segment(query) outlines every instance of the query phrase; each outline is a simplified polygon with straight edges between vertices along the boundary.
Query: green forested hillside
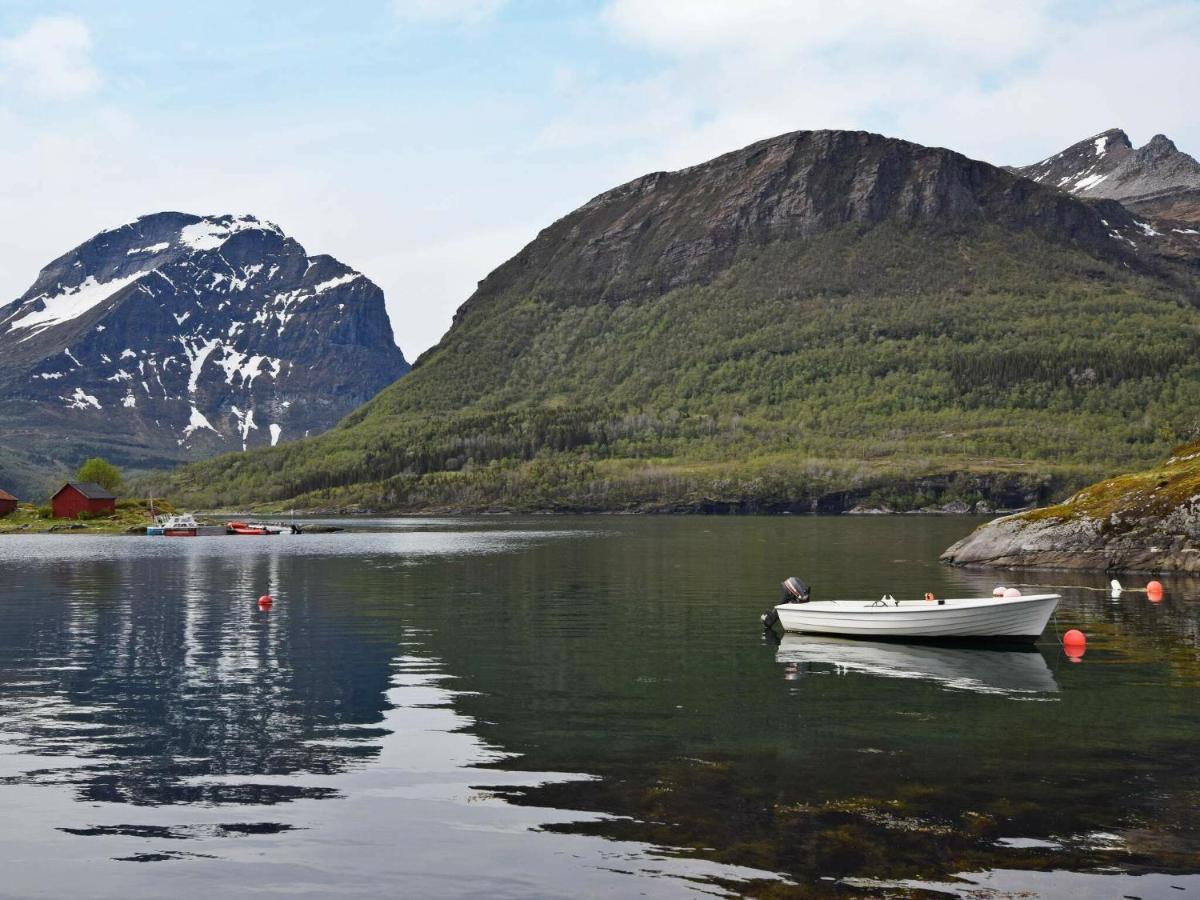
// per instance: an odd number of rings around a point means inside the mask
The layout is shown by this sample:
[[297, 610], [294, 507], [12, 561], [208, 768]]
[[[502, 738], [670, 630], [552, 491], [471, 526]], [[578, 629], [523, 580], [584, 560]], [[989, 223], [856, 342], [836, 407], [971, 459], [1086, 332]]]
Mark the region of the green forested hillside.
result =
[[837, 226], [820, 234], [744, 245], [712, 281], [618, 302], [584, 303], [543, 290], [502, 288], [464, 307], [447, 337], [406, 376], [323, 436], [268, 450], [225, 456], [182, 469], [159, 489], [192, 503], [368, 507], [378, 509], [775, 509], [842, 508], [859, 499], [906, 508], [949, 498], [1050, 499], [1099, 475], [1157, 459], [1200, 425], [1200, 320], [1183, 277], [1168, 280], [1026, 230], [985, 223], [884, 223]]

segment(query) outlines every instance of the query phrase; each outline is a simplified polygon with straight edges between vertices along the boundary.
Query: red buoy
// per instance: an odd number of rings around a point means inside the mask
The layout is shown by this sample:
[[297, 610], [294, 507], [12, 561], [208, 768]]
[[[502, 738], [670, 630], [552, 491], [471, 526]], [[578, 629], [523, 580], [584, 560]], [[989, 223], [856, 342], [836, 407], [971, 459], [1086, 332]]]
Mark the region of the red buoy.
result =
[[1155, 603], [1160, 602], [1163, 596], [1163, 587], [1161, 583], [1155, 579], [1147, 583], [1146, 590], [1148, 598]]
[[1080, 663], [1086, 650], [1086, 637], [1082, 631], [1075, 629], [1071, 629], [1063, 635], [1063, 645], [1064, 651], [1068, 658], [1072, 663]]
[[269, 610], [273, 604], [272, 596], [264, 594], [259, 598], [258, 603], [259, 608], [264, 611]]

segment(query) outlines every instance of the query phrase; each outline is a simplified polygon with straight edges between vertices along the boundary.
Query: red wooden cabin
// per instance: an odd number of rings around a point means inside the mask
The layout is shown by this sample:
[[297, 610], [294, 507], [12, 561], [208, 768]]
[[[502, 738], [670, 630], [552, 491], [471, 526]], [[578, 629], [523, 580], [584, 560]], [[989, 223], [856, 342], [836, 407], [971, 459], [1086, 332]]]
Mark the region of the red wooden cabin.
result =
[[17, 499], [2, 489], [0, 489], [0, 517], [7, 516], [15, 510], [17, 505]]
[[52, 498], [51, 502], [54, 518], [76, 518], [83, 513], [94, 515], [111, 515], [115, 513], [116, 496], [99, 485], [91, 482], [67, 482]]

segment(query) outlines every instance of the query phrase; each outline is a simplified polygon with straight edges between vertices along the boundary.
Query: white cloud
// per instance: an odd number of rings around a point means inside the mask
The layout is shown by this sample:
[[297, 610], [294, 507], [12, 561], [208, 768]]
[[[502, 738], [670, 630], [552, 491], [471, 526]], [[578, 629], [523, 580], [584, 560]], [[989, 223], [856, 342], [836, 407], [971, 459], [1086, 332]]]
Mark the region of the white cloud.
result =
[[1200, 57], [1200, 4], [1168, 1], [1139, 4], [1102, 0], [1084, 9], [1069, 0], [1018, 0], [1000, 5], [986, 0], [845, 0], [836, 4], [815, 0], [656, 0], [609, 0], [602, 17], [614, 35], [627, 44], [657, 54], [660, 68], [642, 81], [599, 80], [537, 138], [543, 144], [603, 142], [609, 125], [623, 138], [628, 159], [620, 174], [690, 164], [771, 135], [804, 128], [860, 128], [952, 148], [997, 163], [1033, 162], [1087, 135], [1111, 127], [1125, 127], [1137, 143], [1160, 131], [1171, 135], [1184, 150], [1200, 151], [1200, 126], [1191, 115], [1195, 82], [1194, 60]]
[[912, 56], [933, 50], [982, 62], [1005, 62], [1025, 46], [1029, 36], [1045, 25], [1049, 3], [1044, 0], [1010, 0], [1002, 5], [986, 0], [911, 0], [882, 3], [872, 0], [743, 0], [733, 4], [724, 0], [612, 0], [604, 13], [609, 22], [627, 38], [667, 52], [692, 55], [742, 48], [779, 58], [852, 47], [858, 51], [873, 47]]
[[27, 30], [11, 38], [0, 39], [0, 83], [13, 86], [33, 97], [45, 99], [65, 99], [89, 94], [100, 86], [100, 77], [91, 59], [91, 36], [86, 24], [77, 18], [64, 16], [39, 18]]
[[416, 23], [464, 25], [478, 24], [494, 17], [508, 0], [393, 0], [392, 7], [397, 18], [404, 23]]

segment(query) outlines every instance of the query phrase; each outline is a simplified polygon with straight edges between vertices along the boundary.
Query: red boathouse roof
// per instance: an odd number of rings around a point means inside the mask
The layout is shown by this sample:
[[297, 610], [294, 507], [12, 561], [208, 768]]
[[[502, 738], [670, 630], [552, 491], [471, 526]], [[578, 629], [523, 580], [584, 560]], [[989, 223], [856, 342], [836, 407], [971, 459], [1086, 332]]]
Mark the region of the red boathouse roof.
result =
[[98, 484], [91, 482], [74, 482], [72, 481], [65, 484], [54, 496], [56, 496], [68, 488], [72, 488], [88, 499], [99, 500], [115, 500], [116, 496]]

